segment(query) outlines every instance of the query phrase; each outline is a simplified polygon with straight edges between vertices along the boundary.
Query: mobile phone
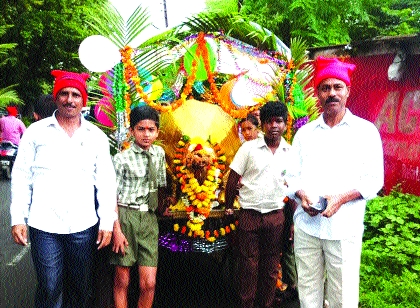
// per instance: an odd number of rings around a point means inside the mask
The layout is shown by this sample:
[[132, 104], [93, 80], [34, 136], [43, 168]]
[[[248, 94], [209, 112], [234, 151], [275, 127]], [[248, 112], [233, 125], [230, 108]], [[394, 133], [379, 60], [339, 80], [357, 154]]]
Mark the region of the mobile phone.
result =
[[321, 196], [320, 195], [319, 200], [316, 204], [312, 204], [311, 207], [315, 209], [320, 213], [324, 211], [327, 207], [328, 203], [328, 200], [325, 198]]

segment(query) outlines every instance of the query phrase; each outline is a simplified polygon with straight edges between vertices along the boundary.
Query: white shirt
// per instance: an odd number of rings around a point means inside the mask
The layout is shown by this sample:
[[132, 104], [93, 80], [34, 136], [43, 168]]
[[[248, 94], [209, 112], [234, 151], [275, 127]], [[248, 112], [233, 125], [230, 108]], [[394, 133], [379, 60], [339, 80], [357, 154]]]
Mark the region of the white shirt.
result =
[[238, 150], [230, 166], [230, 168], [242, 176], [241, 182], [242, 186], [239, 191], [239, 202], [242, 208], [247, 209], [252, 209], [264, 213], [283, 208], [284, 204], [283, 200], [287, 195], [289, 191], [287, 186], [285, 185], [286, 181], [285, 175], [290, 161], [290, 146], [283, 137], [274, 155], [266, 144], [264, 138], [258, 138], [253, 140], [245, 142]]
[[381, 139], [378, 131], [372, 123], [353, 115], [347, 108], [345, 115], [339, 124], [331, 128], [325, 124], [322, 114], [318, 119], [303, 126], [296, 134], [293, 142], [294, 162], [290, 182], [291, 187], [295, 191], [303, 189], [313, 203], [318, 201], [319, 196], [341, 194], [356, 189], [364, 198], [346, 203], [329, 219], [320, 215], [310, 217], [300, 205], [294, 215], [295, 224], [306, 233], [319, 238], [335, 240], [345, 238], [353, 233], [362, 234], [366, 200], [376, 197], [378, 191], [382, 188], [384, 181], [383, 152]]
[[[31, 227], [47, 232], [61, 234], [68, 234], [82, 231], [96, 224], [100, 218], [100, 230], [112, 230], [114, 221], [116, 217], [115, 209], [116, 205], [116, 182], [115, 173], [109, 151], [109, 143], [105, 134], [98, 128], [81, 117], [81, 126], [77, 129], [72, 137], [68, 136], [53, 116], [34, 123], [28, 128], [22, 138], [12, 173], [12, 202], [10, 211], [12, 225], [28, 223]], [[97, 198], [99, 206], [96, 214], [95, 210], [94, 185], [97, 189]]]

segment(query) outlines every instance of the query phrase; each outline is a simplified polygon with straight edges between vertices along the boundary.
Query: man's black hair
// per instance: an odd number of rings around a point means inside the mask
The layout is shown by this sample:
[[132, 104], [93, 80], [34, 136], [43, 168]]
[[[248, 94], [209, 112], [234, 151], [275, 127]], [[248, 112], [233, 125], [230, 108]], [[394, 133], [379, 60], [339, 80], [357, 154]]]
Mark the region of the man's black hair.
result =
[[150, 120], [154, 121], [158, 129], [159, 127], [159, 114], [156, 110], [149, 106], [145, 105], [141, 106], [138, 106], [131, 110], [130, 117], [130, 128], [134, 129], [133, 128], [137, 125], [136, 124], [143, 120]]
[[54, 100], [53, 95], [49, 94], [45, 95], [41, 95], [38, 100], [34, 104], [34, 112], [38, 114], [41, 118], [41, 119], [52, 116], [52, 115], [57, 108], [57, 107]]
[[282, 117], [284, 122], [287, 122], [288, 112], [287, 106], [283, 103], [280, 101], [270, 101], [263, 105], [261, 109], [260, 110], [260, 118], [261, 124], [267, 123], [268, 122], [274, 117]]

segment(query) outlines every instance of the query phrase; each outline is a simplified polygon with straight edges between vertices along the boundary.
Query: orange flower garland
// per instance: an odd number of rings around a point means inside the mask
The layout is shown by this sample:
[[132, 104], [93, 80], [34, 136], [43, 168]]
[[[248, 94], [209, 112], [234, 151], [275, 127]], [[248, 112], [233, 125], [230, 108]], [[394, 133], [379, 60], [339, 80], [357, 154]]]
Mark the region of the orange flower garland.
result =
[[[196, 50], [196, 56], [193, 60], [191, 69], [191, 73], [187, 78], [187, 80], [179, 99], [178, 99], [169, 105], [162, 105], [150, 100], [148, 96], [141, 85], [141, 81], [138, 75], [138, 71], [132, 59], [133, 48], [126, 46], [120, 50], [124, 67], [124, 76], [125, 82], [128, 88], [130, 80], [134, 84], [136, 91], [142, 100], [147, 104], [160, 112], [167, 112], [173, 111], [180, 107], [191, 93], [196, 76], [198, 65], [197, 59], [202, 57], [210, 86], [210, 90], [214, 98], [214, 102], [220, 106], [224, 111], [234, 118], [245, 118], [249, 112], [259, 109], [264, 103], [259, 103], [253, 106], [237, 109], [235, 106], [235, 109], [222, 101], [220, 93], [214, 80], [214, 76], [211, 69], [208, 50], [207, 51], [205, 36], [204, 32], [200, 32], [197, 37], [196, 41], [198, 46]], [[131, 100], [128, 90], [125, 95], [127, 119], [129, 119]]]
[[[128, 46], [123, 47], [125, 48], [120, 49], [120, 52], [122, 61], [124, 68], [124, 81], [123, 81], [128, 89], [129, 89], [129, 83], [132, 77], [137, 76], [138, 76], [138, 73], [133, 61], [132, 62], [132, 57], [133, 49]], [[131, 97], [129, 91], [126, 91], [124, 97], [126, 104], [125, 110], [126, 112], [126, 119], [128, 123], [129, 121], [131, 108]], [[126, 123], [126, 127], [130, 126], [128, 125], [130, 124]]]
[[[196, 76], [197, 66], [197, 61], [194, 59], [192, 63], [192, 67], [191, 74], [187, 79], [187, 81], [183, 91], [179, 99], [168, 106], [158, 104], [149, 99], [148, 95], [144, 91], [143, 87], [141, 85], [141, 81], [139, 77], [137, 68], [136, 68], [132, 58], [133, 49], [129, 46], [126, 46], [120, 50], [122, 58], [122, 62], [124, 66], [124, 80], [128, 88], [129, 81], [132, 81], [135, 87], [136, 91], [139, 95], [142, 100], [147, 104], [158, 111], [163, 112], [174, 111], [183, 104], [186, 100], [187, 96], [191, 93], [193, 84]], [[125, 96], [126, 106], [127, 118], [129, 118], [131, 102], [131, 98], [129, 92], [126, 92]]]
[[[194, 172], [190, 170], [192, 160], [194, 159], [188, 149], [191, 145], [188, 136], [183, 136], [181, 140], [178, 142], [173, 162], [175, 171], [175, 177], [181, 185], [181, 191], [183, 196], [179, 202], [187, 212], [189, 219], [184, 232], [189, 231], [187, 235], [197, 237], [205, 237], [205, 233], [201, 229], [205, 219], [209, 217], [213, 201], [216, 200], [216, 192], [223, 176], [223, 173], [226, 169], [226, 157], [219, 144], [212, 145], [216, 157], [212, 157], [205, 168], [206, 172], [204, 181], [200, 184], [195, 176]], [[201, 151], [205, 151], [201, 144], [197, 144], [193, 150], [201, 153], [199, 157], [203, 157]], [[179, 231], [179, 226], [174, 225], [174, 230]]]
[[189, 237], [198, 238], [204, 238], [208, 241], [213, 243], [216, 239], [220, 237], [229, 235], [231, 232], [235, 231], [238, 225], [238, 221], [236, 219], [234, 222], [223, 225], [218, 229], [210, 230], [194, 230], [196, 231], [189, 230], [187, 233], [188, 227], [186, 226], [181, 226], [178, 224], [174, 224], [174, 231], [180, 233]]

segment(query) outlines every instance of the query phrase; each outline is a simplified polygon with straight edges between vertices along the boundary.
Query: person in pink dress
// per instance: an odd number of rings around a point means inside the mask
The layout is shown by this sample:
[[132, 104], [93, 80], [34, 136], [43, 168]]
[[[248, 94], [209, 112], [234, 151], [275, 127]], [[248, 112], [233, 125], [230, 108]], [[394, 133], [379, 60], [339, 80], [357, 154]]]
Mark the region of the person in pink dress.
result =
[[26, 128], [24, 124], [21, 120], [17, 118], [18, 111], [16, 106], [8, 106], [6, 108], [8, 115], [4, 117], [0, 118], [0, 127], [1, 141], [9, 141], [16, 145], [19, 145], [20, 139]]

